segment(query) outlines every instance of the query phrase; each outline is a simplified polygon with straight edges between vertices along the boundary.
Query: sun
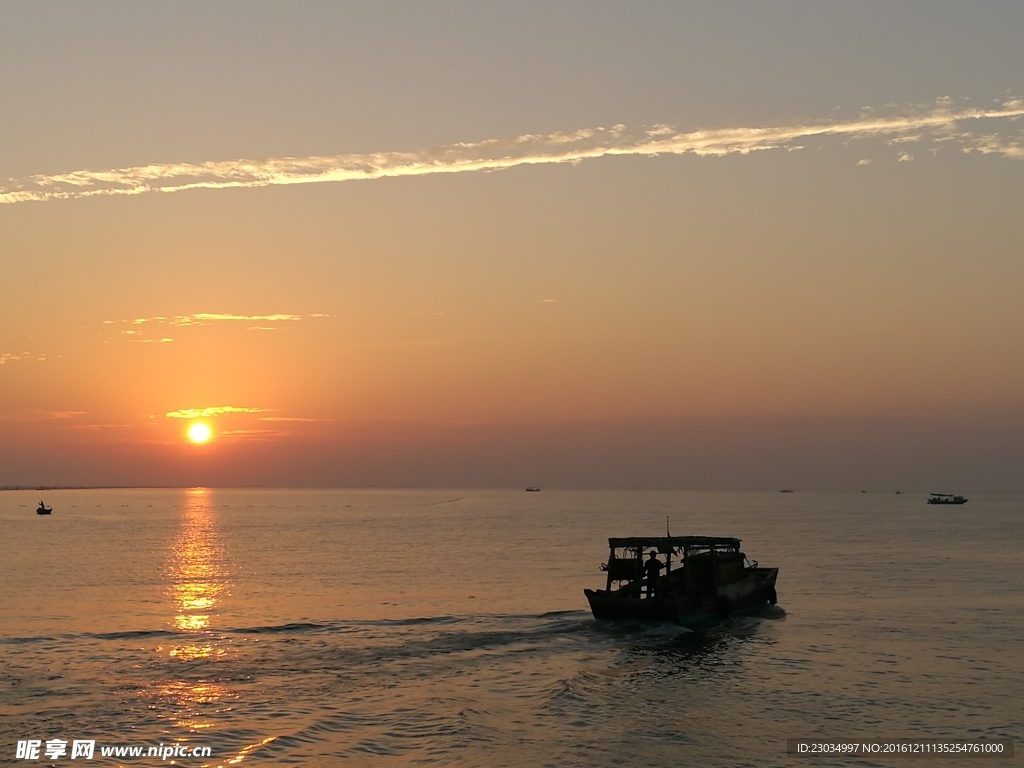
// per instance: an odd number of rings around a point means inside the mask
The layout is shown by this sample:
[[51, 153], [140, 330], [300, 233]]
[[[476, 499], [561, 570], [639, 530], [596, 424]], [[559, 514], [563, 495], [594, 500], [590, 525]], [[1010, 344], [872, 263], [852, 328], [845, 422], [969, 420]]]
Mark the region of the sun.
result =
[[187, 434], [190, 440], [194, 443], [204, 443], [208, 441], [212, 434], [211, 429], [205, 423], [197, 422], [189, 426]]

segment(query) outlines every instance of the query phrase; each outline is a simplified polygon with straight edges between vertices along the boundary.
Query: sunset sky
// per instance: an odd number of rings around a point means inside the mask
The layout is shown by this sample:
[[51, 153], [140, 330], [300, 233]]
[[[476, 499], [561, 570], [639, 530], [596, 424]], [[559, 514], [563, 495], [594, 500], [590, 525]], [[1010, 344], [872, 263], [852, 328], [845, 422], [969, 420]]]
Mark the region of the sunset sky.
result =
[[[0, 10], [0, 245], [4, 282], [0, 314], [0, 485], [356, 485], [622, 488], [909, 490], [967, 492], [1024, 491], [1024, 4], [1016, 0], [877, 3], [791, 0], [736, 2], [291, 2], [7, 2]], [[196, 421], [210, 428], [209, 441], [188, 440]]]

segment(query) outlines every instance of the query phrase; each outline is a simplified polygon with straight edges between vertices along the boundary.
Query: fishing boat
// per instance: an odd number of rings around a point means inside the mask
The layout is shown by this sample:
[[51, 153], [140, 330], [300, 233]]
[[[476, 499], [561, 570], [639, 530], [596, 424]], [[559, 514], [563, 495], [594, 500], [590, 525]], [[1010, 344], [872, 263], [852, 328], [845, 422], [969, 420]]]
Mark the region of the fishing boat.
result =
[[36, 511], [36, 514], [41, 515], [48, 515], [52, 514], [52, 508], [45, 506], [42, 501]]
[[672, 622], [691, 627], [716, 622], [735, 614], [748, 613], [777, 602], [776, 585], [779, 568], [760, 567], [756, 561], [749, 561], [741, 550], [741, 539], [726, 537], [685, 536], [665, 536], [655, 537], [609, 538], [609, 560], [600, 567], [606, 574], [606, 588], [584, 591], [595, 619], [644, 620]]
[[968, 499], [962, 496], [958, 495], [938, 493], [931, 493], [927, 501], [928, 504], [958, 505], [966, 503]]

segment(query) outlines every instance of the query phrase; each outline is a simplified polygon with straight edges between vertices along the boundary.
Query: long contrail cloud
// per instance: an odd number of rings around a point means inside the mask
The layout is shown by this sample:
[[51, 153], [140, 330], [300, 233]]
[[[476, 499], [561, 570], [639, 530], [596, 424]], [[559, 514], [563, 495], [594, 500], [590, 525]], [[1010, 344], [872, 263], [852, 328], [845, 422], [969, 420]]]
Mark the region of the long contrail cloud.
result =
[[631, 127], [626, 125], [453, 144], [422, 151], [331, 155], [310, 157], [158, 164], [99, 171], [86, 170], [10, 179], [0, 185], [0, 204], [201, 189], [245, 188], [499, 170], [534, 164], [572, 163], [608, 156], [647, 156], [670, 155], [724, 156], [776, 149], [796, 149], [809, 140], [835, 138], [847, 141], [876, 138], [903, 145], [915, 142], [952, 142], [964, 150], [1024, 160], [1024, 143], [1019, 135], [1009, 138], [994, 131], [981, 131], [995, 121], [1007, 121], [1024, 116], [1024, 98], [1016, 97], [989, 108], [958, 107], [948, 98], [929, 105], [887, 110], [887, 115], [871, 109], [850, 120], [821, 120], [786, 126], [724, 128], [683, 132], [670, 125]]

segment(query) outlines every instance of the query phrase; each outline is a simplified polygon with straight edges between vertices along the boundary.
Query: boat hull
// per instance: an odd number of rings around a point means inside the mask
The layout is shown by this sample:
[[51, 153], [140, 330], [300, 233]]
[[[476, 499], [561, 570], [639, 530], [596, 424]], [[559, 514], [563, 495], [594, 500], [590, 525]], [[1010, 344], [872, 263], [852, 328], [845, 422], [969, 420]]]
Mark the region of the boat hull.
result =
[[717, 587], [713, 598], [700, 600], [688, 597], [683, 590], [648, 599], [638, 597], [626, 590], [609, 591], [584, 589], [595, 620], [632, 620], [670, 622], [692, 627], [720, 621], [733, 615], [754, 612], [776, 602], [776, 585], [778, 568], [756, 568], [748, 568], [743, 578], [731, 584]]
[[596, 620], [631, 620], [673, 622], [677, 620], [678, 616], [675, 604], [671, 599], [643, 599], [603, 590], [584, 589], [584, 592]]

